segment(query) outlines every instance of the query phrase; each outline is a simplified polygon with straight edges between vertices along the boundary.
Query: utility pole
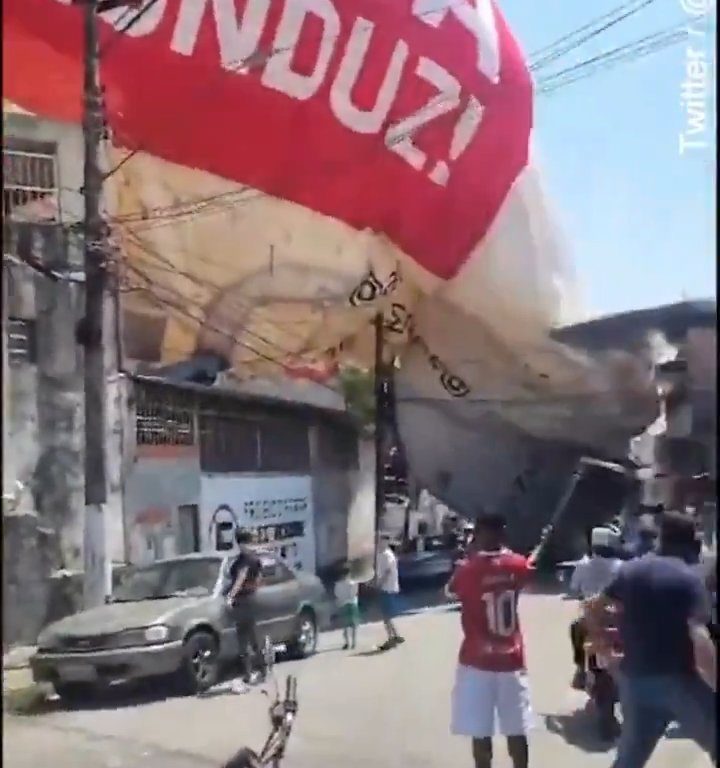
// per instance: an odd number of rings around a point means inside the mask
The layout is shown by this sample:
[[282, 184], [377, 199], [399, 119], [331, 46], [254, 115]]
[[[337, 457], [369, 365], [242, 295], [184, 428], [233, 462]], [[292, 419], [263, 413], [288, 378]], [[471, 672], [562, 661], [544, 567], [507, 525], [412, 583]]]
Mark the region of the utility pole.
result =
[[377, 557], [379, 549], [379, 540], [380, 528], [384, 515], [385, 500], [384, 487], [384, 461], [385, 387], [384, 347], [384, 337], [383, 333], [384, 319], [382, 311], [374, 317], [375, 343], [375, 364], [374, 371], [375, 405], [375, 537], [376, 535], [374, 568], [377, 575]]
[[[9, 363], [7, 339], [8, 328], [7, 323], [9, 294], [7, 286], [8, 282], [8, 268], [3, 255], [2, 268], [2, 320], [2, 393], [3, 430], [2, 435], [3, 445], [10, 446], [10, 427], [9, 370]], [[15, 479], [14, 474], [14, 463], [9, 462], [9, 449], [3, 457], [2, 467], [3, 471], [2, 487], [3, 505], [4, 510], [6, 494], [11, 494], [14, 490]]]
[[84, 533], [84, 602], [86, 608], [102, 604], [111, 587], [111, 569], [105, 539], [105, 507], [107, 492], [106, 467], [106, 389], [104, 355], [104, 301], [106, 293], [106, 232], [101, 210], [103, 178], [100, 162], [100, 154], [104, 131], [103, 96], [100, 84], [100, 71], [98, 16], [98, 0], [81, 0], [84, 12], [84, 115], [83, 123], [84, 143], [84, 200], [85, 206], [84, 231], [85, 315], [78, 328], [78, 339], [84, 347], [85, 433], [85, 510]]

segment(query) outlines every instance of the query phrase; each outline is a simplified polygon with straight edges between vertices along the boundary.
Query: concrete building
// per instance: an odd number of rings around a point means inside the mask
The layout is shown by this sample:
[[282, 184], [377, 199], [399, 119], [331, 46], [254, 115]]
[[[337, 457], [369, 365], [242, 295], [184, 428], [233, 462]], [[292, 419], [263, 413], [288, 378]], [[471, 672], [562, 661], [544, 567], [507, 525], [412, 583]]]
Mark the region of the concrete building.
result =
[[129, 428], [125, 437], [123, 495], [126, 559], [136, 564], [181, 553], [204, 550], [227, 551], [234, 549], [233, 532], [236, 525], [253, 529], [263, 544], [274, 549], [292, 568], [323, 574], [346, 557], [370, 565], [373, 551], [374, 501], [374, 446], [359, 440], [358, 429], [342, 411], [195, 385], [179, 385], [141, 377], [126, 378]]
[[29, 640], [48, 619], [72, 607], [74, 586], [82, 567], [84, 480], [82, 444], [83, 418], [82, 354], [75, 341], [74, 330], [82, 311], [81, 246], [74, 227], [82, 216], [81, 180], [82, 168], [69, 161], [83, 146], [80, 132], [57, 123], [39, 122], [26, 114], [4, 114], [3, 161], [4, 176], [3, 281], [3, 562], [3, 643]]
[[658, 379], [666, 425], [665, 431], [655, 438], [652, 448], [652, 461], [644, 487], [644, 504], [662, 504], [667, 508], [693, 507], [703, 515], [708, 545], [714, 540], [717, 519], [717, 334], [714, 317], [710, 317], [707, 322], [690, 327], [681, 339], [677, 340], [678, 354], [676, 359], [659, 368]]

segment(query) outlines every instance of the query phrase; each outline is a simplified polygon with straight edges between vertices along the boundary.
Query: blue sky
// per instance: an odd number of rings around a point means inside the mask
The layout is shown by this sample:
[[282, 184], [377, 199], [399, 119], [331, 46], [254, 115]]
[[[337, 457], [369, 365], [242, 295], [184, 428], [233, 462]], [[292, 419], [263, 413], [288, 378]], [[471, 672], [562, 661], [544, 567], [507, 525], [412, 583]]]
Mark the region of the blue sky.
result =
[[[714, 149], [694, 150], [680, 157], [678, 136], [685, 124], [680, 98], [681, 84], [686, 76], [686, 44], [681, 43], [637, 61], [624, 62], [556, 92], [536, 97], [536, 146], [549, 193], [558, 210], [590, 314], [602, 314], [715, 295]], [[617, 0], [499, 0], [505, 15], [527, 55], [623, 3]], [[543, 75], [678, 23], [689, 17], [679, 0], [659, 0], [545, 68]], [[713, 40], [700, 41], [695, 47], [714, 51]], [[712, 123], [707, 138], [715, 137]], [[696, 5], [703, 0], [685, 0]]]

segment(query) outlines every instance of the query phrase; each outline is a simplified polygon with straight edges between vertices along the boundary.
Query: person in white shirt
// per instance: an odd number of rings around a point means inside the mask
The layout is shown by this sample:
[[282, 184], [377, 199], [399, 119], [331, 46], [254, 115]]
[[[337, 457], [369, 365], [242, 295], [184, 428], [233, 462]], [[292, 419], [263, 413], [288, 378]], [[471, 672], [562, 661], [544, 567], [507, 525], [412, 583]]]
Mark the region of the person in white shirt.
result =
[[358, 582], [351, 578], [349, 565], [345, 564], [341, 569], [340, 578], [335, 584], [334, 593], [343, 630], [344, 645], [342, 650], [356, 649], [357, 628], [359, 624], [358, 587]]
[[[584, 601], [597, 596], [614, 580], [622, 564], [622, 560], [616, 557], [618, 547], [617, 534], [612, 528], [598, 527], [591, 531], [591, 555], [585, 556], [577, 563], [570, 582], [570, 594]], [[586, 658], [585, 651], [586, 631], [583, 619], [580, 617], [571, 624], [570, 635], [573, 652], [573, 660], [576, 667], [572, 683], [573, 688], [584, 690], [586, 682]]]
[[390, 545], [390, 536], [382, 535], [380, 541], [380, 547], [377, 557], [376, 585], [378, 590], [383, 621], [387, 634], [387, 640], [378, 648], [382, 650], [388, 650], [404, 642], [404, 640], [397, 631], [394, 621], [398, 611], [399, 580], [397, 559]]

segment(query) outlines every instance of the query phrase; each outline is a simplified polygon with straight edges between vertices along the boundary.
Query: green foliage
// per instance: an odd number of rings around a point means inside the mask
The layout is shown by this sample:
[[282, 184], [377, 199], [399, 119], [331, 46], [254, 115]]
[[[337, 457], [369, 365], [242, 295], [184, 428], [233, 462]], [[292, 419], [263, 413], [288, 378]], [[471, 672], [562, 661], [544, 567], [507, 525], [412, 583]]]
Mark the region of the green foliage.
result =
[[352, 367], [341, 369], [339, 378], [348, 411], [357, 421], [366, 434], [374, 433], [375, 415], [375, 388], [373, 371]]

